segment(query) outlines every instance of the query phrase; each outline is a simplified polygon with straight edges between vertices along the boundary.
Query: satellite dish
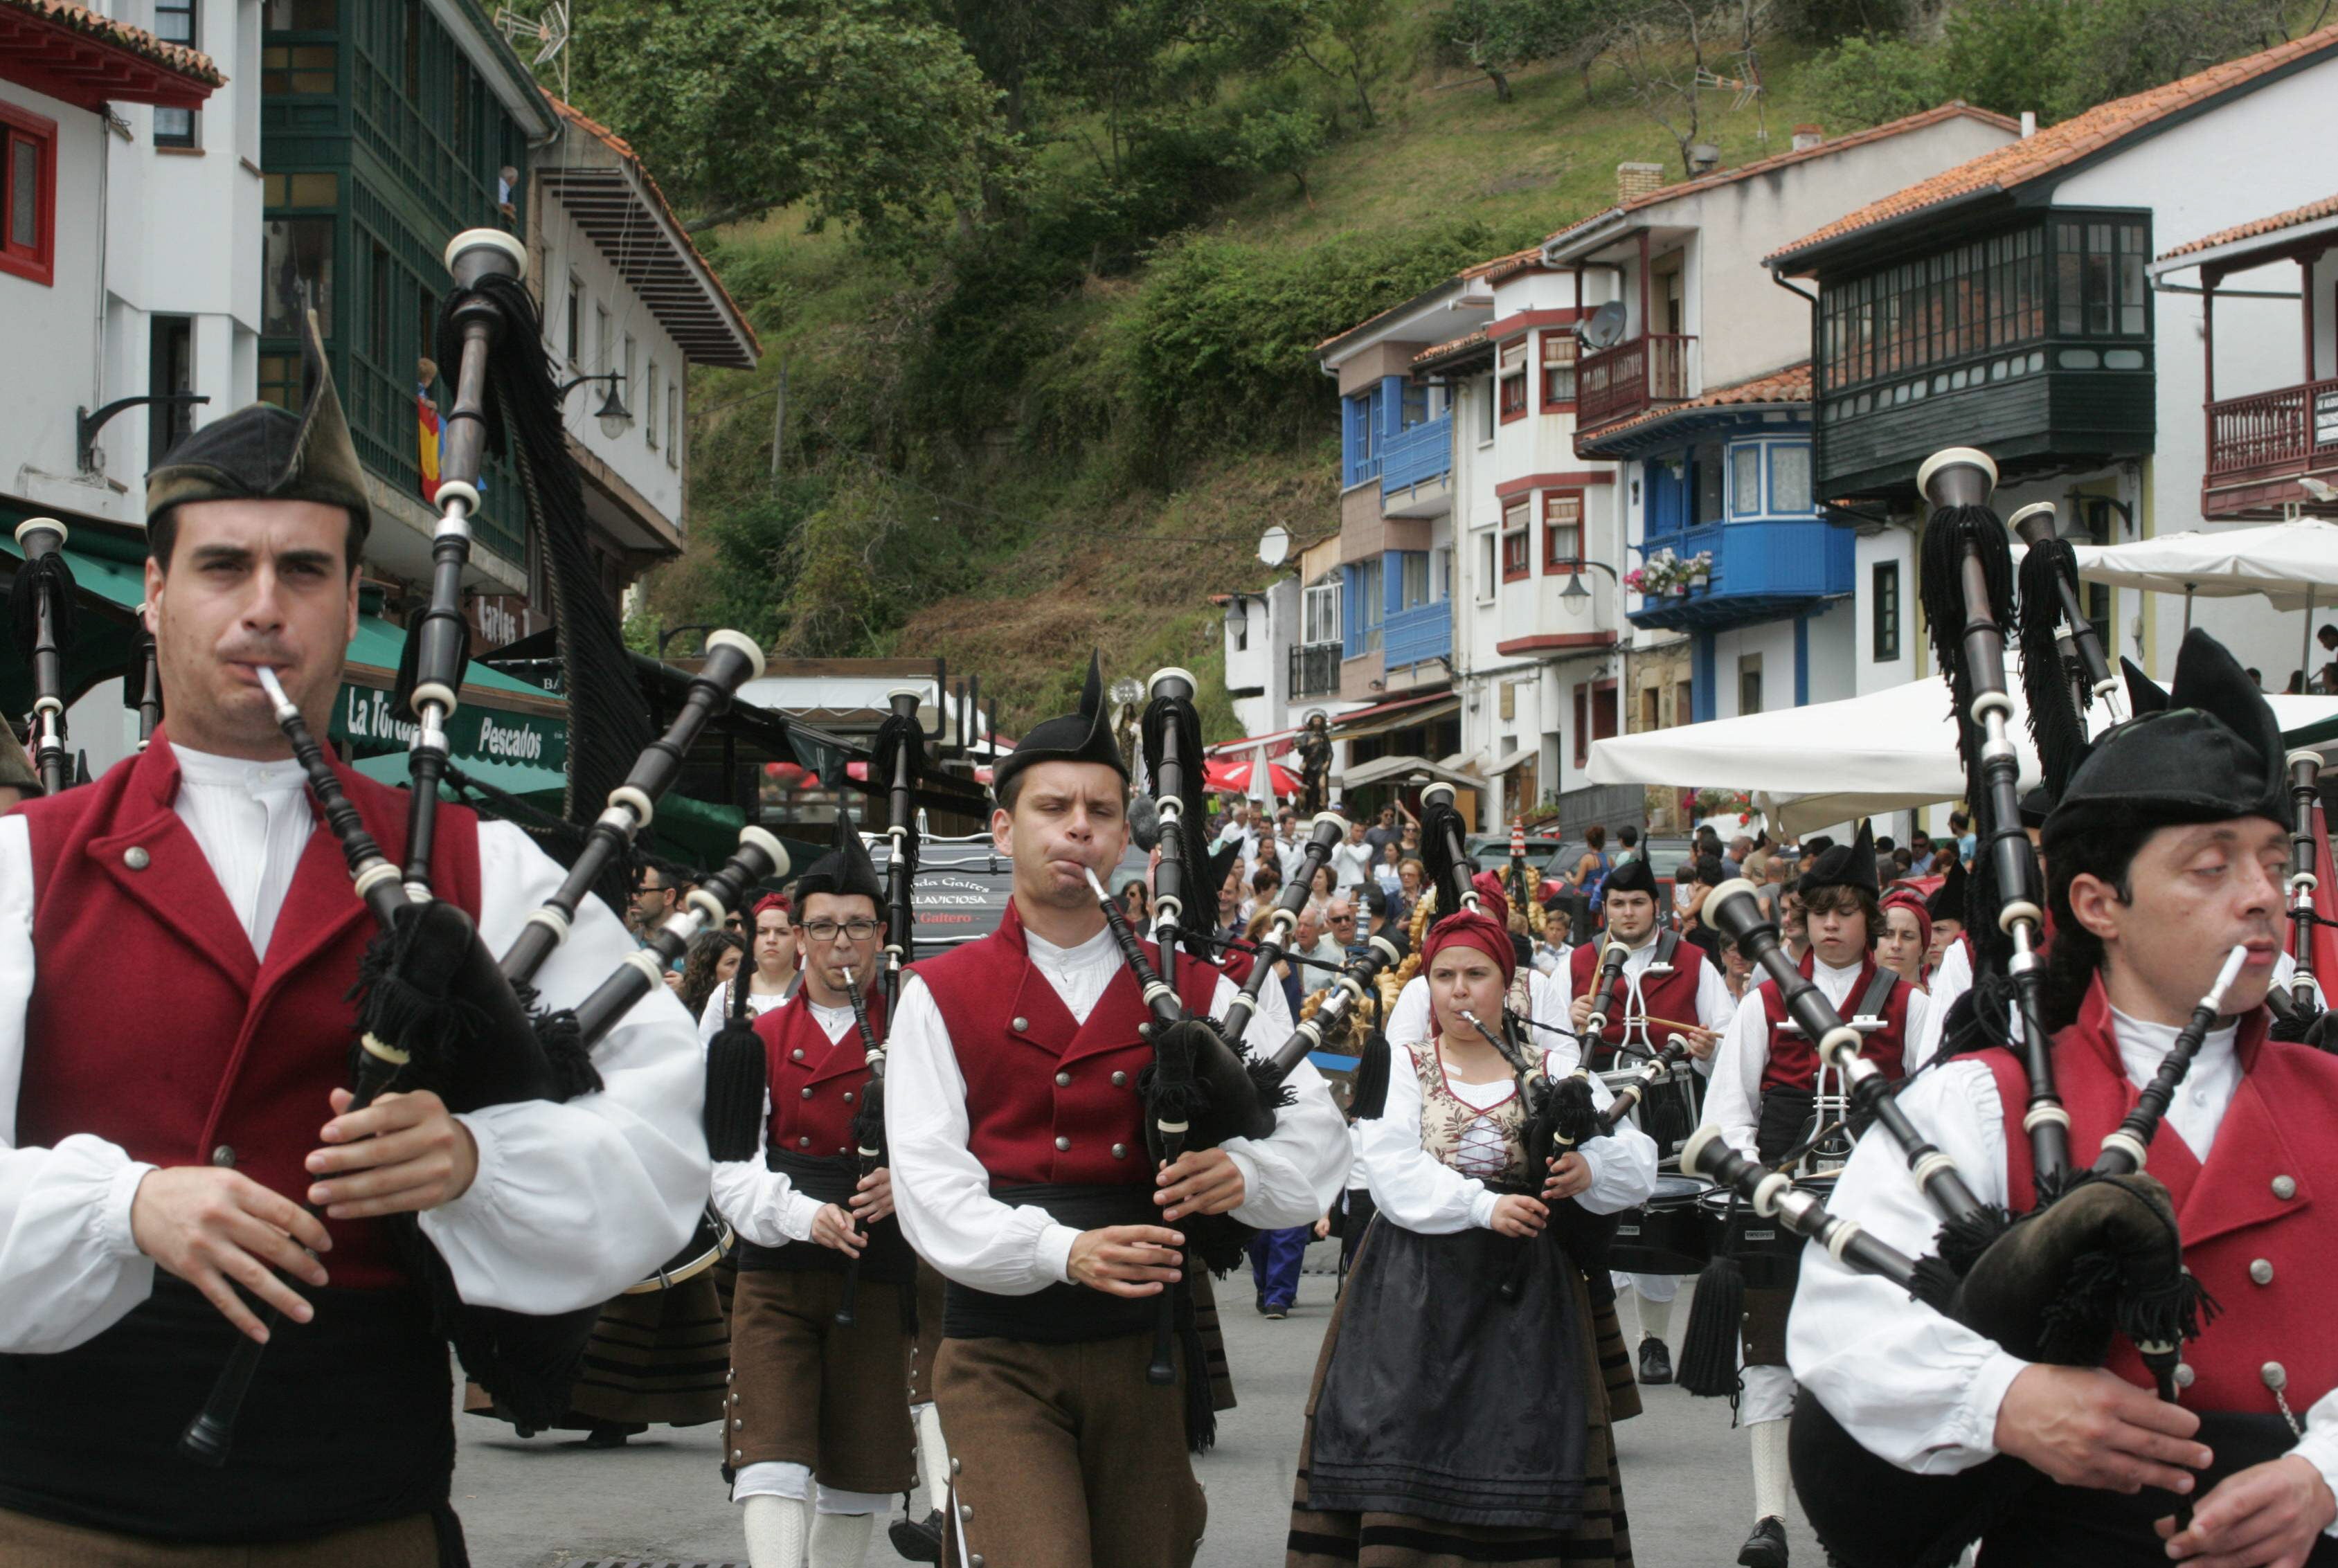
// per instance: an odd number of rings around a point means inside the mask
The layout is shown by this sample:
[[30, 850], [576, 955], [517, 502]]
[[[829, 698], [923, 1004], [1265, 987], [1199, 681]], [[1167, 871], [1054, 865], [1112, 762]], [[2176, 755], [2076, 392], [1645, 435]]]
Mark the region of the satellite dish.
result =
[[1262, 536], [1257, 549], [1258, 557], [1263, 564], [1271, 568], [1280, 566], [1289, 556], [1292, 539], [1289, 531], [1278, 524], [1270, 527]]
[[1605, 349], [1622, 340], [1626, 326], [1626, 309], [1622, 300], [1612, 300], [1600, 305], [1590, 317], [1578, 327], [1578, 335], [1583, 342], [1595, 349]]

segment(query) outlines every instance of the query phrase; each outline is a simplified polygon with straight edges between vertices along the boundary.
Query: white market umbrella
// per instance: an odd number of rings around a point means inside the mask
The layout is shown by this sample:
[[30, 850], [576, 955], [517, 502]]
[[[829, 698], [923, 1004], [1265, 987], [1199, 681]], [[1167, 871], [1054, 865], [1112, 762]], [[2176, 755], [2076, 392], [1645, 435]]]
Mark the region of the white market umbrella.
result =
[[2338, 526], [2311, 518], [2255, 526], [2182, 532], [2117, 545], [2073, 544], [2082, 581], [2185, 595], [2185, 631], [2190, 631], [2193, 596], [2264, 596], [2278, 612], [2306, 611], [2300, 669], [2312, 671], [2312, 612], [2316, 604], [2338, 603]]
[[2254, 526], [2180, 532], [2115, 545], [2073, 544], [2081, 580], [2156, 592], [2223, 597], [2263, 594], [2284, 612], [2338, 603], [2338, 525], [2311, 518]]
[[[1593, 745], [1586, 774], [1593, 783], [1743, 789], [1754, 793], [1756, 804], [1790, 837], [1871, 815], [1926, 806], [1963, 797], [1965, 781], [1946, 682], [1938, 675], [1848, 699], [1596, 740]], [[2008, 662], [2014, 711], [2009, 729], [2020, 759], [2019, 788], [2027, 791], [2043, 777], [2028, 730], [2018, 662]], [[2338, 698], [2269, 697], [2284, 732], [2338, 715]], [[2092, 711], [2097, 727], [2107, 721], [2099, 703]]]

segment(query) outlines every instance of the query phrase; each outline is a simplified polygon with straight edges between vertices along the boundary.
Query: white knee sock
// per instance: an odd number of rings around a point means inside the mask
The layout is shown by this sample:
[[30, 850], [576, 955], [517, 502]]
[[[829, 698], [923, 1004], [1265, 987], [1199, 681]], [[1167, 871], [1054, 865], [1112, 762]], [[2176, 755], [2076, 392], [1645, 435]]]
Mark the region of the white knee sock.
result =
[[810, 1501], [759, 1494], [742, 1500], [746, 1548], [752, 1568], [803, 1568], [812, 1509]]
[[1663, 1341], [1667, 1341], [1673, 1304], [1671, 1300], [1656, 1301], [1639, 1296], [1638, 1300], [1638, 1316], [1643, 1337]]
[[873, 1514], [820, 1514], [816, 1515], [810, 1534], [809, 1568], [860, 1568], [875, 1524]]
[[1789, 1423], [1783, 1419], [1756, 1423], [1749, 1428], [1752, 1436], [1754, 1512], [1756, 1520], [1772, 1517], [1784, 1519], [1791, 1484], [1788, 1454]]
[[949, 1482], [949, 1458], [937, 1405], [930, 1402], [912, 1407], [918, 1442], [919, 1475], [928, 1493], [931, 1509], [943, 1509]]

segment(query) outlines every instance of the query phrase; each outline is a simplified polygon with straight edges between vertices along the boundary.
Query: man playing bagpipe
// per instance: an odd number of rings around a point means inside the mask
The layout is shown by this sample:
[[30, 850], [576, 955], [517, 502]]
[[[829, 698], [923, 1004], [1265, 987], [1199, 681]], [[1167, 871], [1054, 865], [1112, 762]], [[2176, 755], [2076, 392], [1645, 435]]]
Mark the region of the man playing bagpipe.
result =
[[[170, 717], [146, 750], [98, 779], [0, 817], [0, 1562], [46, 1568], [179, 1563], [209, 1548], [247, 1563], [424, 1568], [466, 1561], [448, 1497], [455, 1447], [447, 1349], [392, 1229], [410, 1215], [468, 1306], [544, 1316], [584, 1309], [645, 1275], [686, 1239], [705, 1199], [701, 1065], [689, 1020], [663, 986], [615, 1026], [593, 1055], [602, 1088], [562, 1102], [526, 1098], [457, 1115], [437, 1093], [388, 1093], [354, 1112], [348, 1089], [360, 960], [376, 930], [256, 671], [271, 668], [317, 736], [325, 735], [358, 616], [358, 564], [370, 519], [364, 475], [320, 359], [306, 416], [257, 405], [197, 430], [150, 476], [146, 593]], [[564, 875], [519, 829], [448, 805], [437, 813], [432, 886], [500, 953]], [[535, 982], [545, 1004], [577, 1003], [634, 949], [612, 911], [590, 901]], [[204, 1467], [174, 1451], [241, 1335], [266, 1339], [223, 1469]], [[334, 760], [330, 772], [393, 864], [403, 858], [408, 799]]]
[[[754, 1568], [801, 1567], [850, 1568], [862, 1561], [877, 1512], [912, 1485], [914, 1438], [908, 1406], [916, 1260], [893, 1221], [889, 1171], [859, 1171], [853, 1124], [871, 1079], [852, 994], [858, 988], [871, 1042], [881, 1044], [886, 1022], [876, 978], [885, 889], [850, 821], [839, 814], [834, 848], [802, 875], [794, 890], [803, 962], [797, 995], [754, 1022], [768, 1071], [768, 1118], [758, 1159], [715, 1164], [712, 1196], [742, 1240], [732, 1320], [732, 1370], [725, 1445], [733, 1498], [742, 1504], [749, 1558]], [[850, 1274], [857, 1271], [848, 1323], [839, 1322]]]
[[[2338, 1061], [2310, 1046], [2269, 1040], [2264, 998], [2276, 974], [2290, 849], [2284, 744], [2270, 709], [2225, 649], [2196, 629], [2180, 652], [2172, 697], [2136, 681], [2135, 717], [2100, 736], [2069, 773], [2042, 831], [2053, 938], [2041, 990], [2072, 1166], [2088, 1165], [2185, 1035], [2196, 1049], [2148, 1148], [2148, 1170], [2170, 1200], [2185, 1271], [2215, 1308], [2197, 1338], [2180, 1342], [2164, 1401], [2129, 1337], [2116, 1337], [2105, 1367], [2029, 1362], [1875, 1278], [1850, 1273], [1817, 1248], [1808, 1253], [1788, 1338], [1794, 1374], [1862, 1447], [1908, 1472], [1943, 1477], [2013, 1456], [1991, 1488], [1982, 1563], [2077, 1567], [2176, 1560], [2226, 1568], [2338, 1561], [2329, 1533], [2338, 1517], [2338, 1340], [2327, 1325], [2338, 1208], [2314, 1200], [2338, 1152]], [[1959, 1167], [1980, 1203], [2029, 1207], [2033, 1192], [2028, 1075], [2014, 1051], [1982, 1049], [1933, 1066], [1899, 1097], [1909, 1119]], [[1913, 1257], [1930, 1250], [1940, 1224], [1889, 1139], [1869, 1133], [1844, 1169], [1830, 1208]]]
[[[997, 934], [914, 965], [893, 1029], [886, 1108], [895, 1200], [910, 1244], [950, 1282], [935, 1391], [953, 1460], [948, 1561], [1046, 1568], [1183, 1568], [1194, 1561], [1206, 1515], [1188, 1444], [1207, 1440], [1208, 1386], [1184, 1331], [1164, 1381], [1152, 1380], [1157, 1297], [1201, 1261], [1186, 1244], [1196, 1217], [1224, 1215], [1259, 1230], [1313, 1222], [1331, 1205], [1351, 1155], [1343, 1121], [1320, 1075], [1302, 1062], [1270, 1137], [1233, 1137], [1153, 1169], [1143, 1083], [1155, 1053], [1141, 1030], [1159, 1030], [1088, 882], [1116, 866], [1128, 843], [1127, 776], [1092, 665], [1079, 712], [1038, 724], [997, 769], [993, 838], [1013, 858], [1014, 897]], [[1187, 1016], [1223, 1016], [1236, 990], [1212, 965], [1180, 955], [1174, 985]], [[1252, 1039], [1271, 1051], [1293, 1031], [1286, 1006], [1272, 984], [1262, 989]], [[1207, 899], [1206, 872], [1186, 890]]]
[[[1601, 986], [1601, 965], [1610, 943], [1627, 950], [1591, 1064], [1596, 1072], [1632, 1065], [1664, 1047], [1675, 1033], [1686, 1038], [1699, 1075], [1709, 1073], [1715, 1044], [1736, 1007], [1721, 971], [1697, 946], [1683, 941], [1675, 929], [1657, 926], [1658, 885], [1645, 857], [1636, 854], [1611, 871], [1605, 885], [1606, 939], [1583, 942], [1570, 953], [1571, 1022], [1578, 1031], [1586, 1027]], [[1636, 1299], [1639, 1321], [1637, 1376], [1644, 1384], [1671, 1383], [1673, 1370], [1667, 1341], [1678, 1280], [1672, 1275], [1616, 1273], [1618, 1301]], [[1695, 1122], [1693, 1105], [1657, 1141], [1667, 1155]], [[1637, 1118], [1644, 1126], [1655, 1119], [1645, 1110]]]
[[[1871, 829], [1863, 822], [1853, 842], [1828, 848], [1796, 883], [1811, 945], [1800, 962], [1803, 972], [1863, 1037], [1861, 1054], [1893, 1081], [1914, 1069], [1907, 1046], [1923, 1022], [1926, 997], [1889, 970], [1879, 969], [1869, 955], [1882, 924]], [[1820, 1096], [1822, 1070], [1814, 1044], [1791, 1021], [1775, 983], [1766, 979], [1742, 1001], [1713, 1063], [1705, 1117], [1737, 1152], [1774, 1169], [1784, 1167], [1832, 1117]], [[1783, 1568], [1788, 1557], [1783, 1522], [1789, 1485], [1786, 1438], [1796, 1388], [1786, 1366], [1785, 1336], [1793, 1288], [1749, 1285], [1744, 1292], [1742, 1391], [1737, 1414], [1753, 1439], [1754, 1527], [1737, 1560], [1747, 1568]], [[1710, 1392], [1710, 1376], [1684, 1367], [1691, 1390]], [[1706, 1297], [1700, 1291], [1698, 1318], [1703, 1319]], [[1707, 1338], [1692, 1326], [1692, 1342]]]

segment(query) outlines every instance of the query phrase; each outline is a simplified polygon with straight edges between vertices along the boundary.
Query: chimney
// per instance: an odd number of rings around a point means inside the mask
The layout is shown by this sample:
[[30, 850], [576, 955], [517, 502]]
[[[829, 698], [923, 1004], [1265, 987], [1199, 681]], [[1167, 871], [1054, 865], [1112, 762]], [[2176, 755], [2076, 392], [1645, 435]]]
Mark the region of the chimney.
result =
[[1616, 167], [1617, 205], [1624, 206], [1661, 188], [1665, 181], [1665, 165], [1654, 162], [1622, 162]]
[[1806, 151], [1820, 145], [1823, 140], [1822, 128], [1817, 124], [1800, 124], [1793, 127], [1792, 137], [1792, 147], [1794, 152]]
[[2022, 111], [2019, 119], [2021, 138], [2026, 140], [2033, 136], [2037, 130], [2037, 116], [2035, 111]]

